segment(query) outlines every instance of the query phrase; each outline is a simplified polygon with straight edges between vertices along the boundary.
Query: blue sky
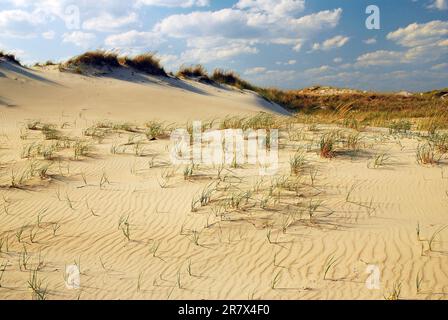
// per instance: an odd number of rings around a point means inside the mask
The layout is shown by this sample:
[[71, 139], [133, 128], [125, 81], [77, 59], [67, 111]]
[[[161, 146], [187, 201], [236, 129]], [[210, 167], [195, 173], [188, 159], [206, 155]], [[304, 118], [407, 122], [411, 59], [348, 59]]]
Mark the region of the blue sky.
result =
[[[259, 85], [293, 89], [317, 84], [385, 91], [421, 91], [448, 86], [448, 0], [279, 0], [131, 0], [127, 1], [109, 0], [80, 0], [0, 0], [0, 49], [15, 53], [26, 63], [50, 60], [60, 61], [90, 49], [116, 50], [124, 54], [133, 54], [156, 50], [167, 70], [176, 70], [181, 65], [201, 63], [211, 70], [218, 67], [237, 71], [243, 77]], [[364, 24], [368, 16], [365, 12], [368, 5], [376, 5], [380, 10], [381, 30], [368, 30]]]

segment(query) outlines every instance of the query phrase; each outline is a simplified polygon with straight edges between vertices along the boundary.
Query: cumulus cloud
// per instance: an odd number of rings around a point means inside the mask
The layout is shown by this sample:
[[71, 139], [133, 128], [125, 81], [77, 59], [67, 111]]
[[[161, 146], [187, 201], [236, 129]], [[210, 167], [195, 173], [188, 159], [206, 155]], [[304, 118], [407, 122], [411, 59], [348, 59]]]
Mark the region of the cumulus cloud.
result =
[[374, 66], [391, 66], [396, 64], [417, 63], [427, 63], [436, 61], [448, 53], [448, 41], [446, 38], [448, 35], [448, 22], [437, 20], [421, 24], [415, 23], [411, 24], [406, 27], [397, 29], [387, 35], [387, 39], [407, 49], [399, 51], [381, 50], [361, 55], [357, 60], [356, 65], [361, 67]]
[[86, 20], [83, 24], [83, 29], [87, 30], [105, 32], [112, 32], [116, 31], [121, 28], [126, 27], [135, 23], [138, 21], [138, 15], [135, 13], [131, 13], [127, 15], [117, 17], [112, 15], [108, 13], [103, 13], [96, 17]]
[[429, 8], [433, 9], [442, 10], [447, 10], [448, 8], [448, 1], [446, 0], [434, 0], [434, 1], [430, 6], [429, 4]]
[[253, 12], [258, 13], [264, 13], [268, 12], [276, 16], [292, 16], [303, 11], [305, 8], [305, 0], [279, 0], [275, 1], [269, 0], [240, 0], [235, 6], [236, 8], [241, 9], [247, 9]]
[[148, 6], [170, 7], [180, 7], [184, 8], [197, 7], [203, 7], [211, 5], [209, 0], [137, 0], [136, 5], [137, 6], [147, 5]]
[[363, 41], [363, 42], [368, 45], [372, 45], [377, 43], [377, 42], [376, 38], [370, 38]]
[[255, 68], [250, 68], [245, 70], [244, 74], [247, 75], [254, 75], [266, 72], [268, 70], [264, 67], [253, 67]]
[[80, 47], [87, 48], [93, 44], [95, 42], [96, 38], [95, 34], [91, 33], [87, 33], [79, 31], [73, 31], [75, 32], [68, 33], [64, 33], [63, 36], [63, 42], [66, 43], [71, 43], [75, 45]]
[[143, 32], [135, 30], [132, 30], [127, 32], [119, 34], [108, 36], [105, 40], [105, 44], [110, 47], [120, 48], [143, 47], [157, 47], [162, 41], [161, 37], [157, 34], [152, 32]]
[[44, 17], [40, 16], [35, 12], [30, 12], [19, 9], [15, 9], [9, 10], [0, 11], [0, 34], [7, 37], [30, 37], [35, 36], [35, 29], [38, 25], [42, 25], [45, 21]]
[[[228, 8], [215, 11], [198, 11], [185, 14], [170, 15], [155, 25], [153, 32], [169, 37], [186, 39], [189, 48], [182, 56], [200, 58], [202, 62], [214, 59], [225, 59], [240, 54], [253, 54], [258, 53], [257, 44], [278, 44], [291, 46], [293, 51], [300, 51], [307, 38], [320, 31], [336, 27], [339, 22], [343, 9], [327, 10], [296, 18], [292, 14], [303, 10], [303, 1], [293, 1], [241, 0], [232, 8]], [[214, 39], [215, 46], [210, 46], [210, 39]], [[210, 54], [206, 54], [207, 49]]]
[[47, 40], [51, 40], [54, 39], [56, 34], [55, 31], [51, 30], [49, 31], [47, 31], [42, 33], [42, 37]]
[[387, 35], [387, 39], [391, 40], [403, 46], [408, 47], [412, 47], [426, 45], [431, 44], [442, 39], [444, 37], [448, 37], [448, 21], [443, 21], [437, 20], [423, 24], [413, 23], [404, 28], [399, 28], [398, 30], [391, 32]]
[[344, 36], [339, 35], [332, 38], [328, 39], [321, 43], [314, 43], [312, 47], [313, 52], [314, 51], [318, 51], [320, 50], [324, 51], [328, 51], [333, 49], [342, 47], [349, 42], [350, 38], [345, 36]]

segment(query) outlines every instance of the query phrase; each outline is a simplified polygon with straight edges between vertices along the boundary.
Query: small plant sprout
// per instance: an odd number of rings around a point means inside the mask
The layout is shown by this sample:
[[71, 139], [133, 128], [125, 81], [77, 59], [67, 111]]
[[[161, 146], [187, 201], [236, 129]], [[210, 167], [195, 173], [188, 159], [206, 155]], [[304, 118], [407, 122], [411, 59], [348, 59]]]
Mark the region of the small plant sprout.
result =
[[321, 158], [333, 158], [335, 157], [335, 153], [334, 149], [336, 141], [335, 137], [333, 133], [330, 133], [323, 135], [320, 141], [320, 154]]
[[271, 282], [271, 289], [274, 290], [276, 289], [278, 284], [280, 280], [281, 273], [279, 271], [274, 277]]
[[182, 287], [181, 274], [180, 269], [177, 274], [177, 287], [180, 289], [182, 289]]
[[8, 265], [8, 262], [3, 262], [1, 266], [0, 267], [0, 288], [2, 288], [2, 280], [5, 272]]
[[47, 291], [47, 287], [44, 287], [43, 282], [38, 276], [38, 270], [36, 269], [37, 270], [32, 270], [30, 273], [30, 277], [28, 282], [28, 286], [32, 291], [32, 296], [33, 300], [46, 300], [48, 292]]
[[300, 173], [304, 166], [306, 162], [304, 153], [296, 153], [290, 160], [291, 175], [300, 175]]
[[131, 240], [130, 232], [130, 228], [129, 215], [126, 217], [121, 217], [119, 221], [119, 230], [120, 228], [122, 232], [126, 239], [129, 241]]
[[387, 165], [390, 158], [390, 157], [388, 154], [384, 153], [380, 153], [376, 155], [375, 155], [371, 162], [371, 163], [368, 164], [368, 168], [378, 169]]
[[393, 285], [392, 291], [390, 293], [388, 297], [386, 297], [386, 300], [400, 300], [402, 285], [400, 282], [395, 282]]
[[200, 246], [199, 242], [200, 238], [200, 233], [198, 231], [194, 230], [193, 229], [191, 236], [192, 241], [196, 246]]
[[36, 240], [37, 235], [38, 231], [38, 229], [34, 230], [34, 228], [31, 228], [30, 231], [29, 238], [31, 243], [37, 243]]
[[25, 231], [25, 226], [23, 226], [15, 232], [17, 233], [15, 234], [18, 242], [21, 243], [22, 241], [23, 232]]
[[419, 272], [416, 277], [416, 290], [417, 294], [420, 294], [421, 292], [421, 287], [423, 282], [423, 278], [420, 273], [421, 272]]
[[440, 158], [437, 158], [434, 147], [432, 144], [426, 144], [422, 145], [418, 145], [416, 154], [417, 162], [421, 165], [432, 165], [437, 164], [440, 160]]
[[61, 226], [58, 222], [52, 224], [53, 237], [56, 237], [57, 235], [58, 230], [62, 227]]
[[327, 280], [327, 275], [330, 270], [335, 264], [337, 261], [338, 260], [333, 257], [335, 256], [329, 256], [325, 262], [324, 266], [323, 275], [323, 279], [326, 280]]
[[184, 180], [189, 180], [193, 177], [194, 173], [194, 165], [192, 164], [193, 165], [189, 165], [184, 168], [184, 173], [183, 171], [184, 176]]
[[188, 261], [187, 267], [187, 271], [190, 276], [190, 277], [194, 277], [192, 269], [192, 262], [190, 258]]
[[429, 247], [429, 251], [433, 252], [434, 250], [434, 243], [437, 237], [441, 232], [447, 228], [448, 228], [448, 225], [445, 225], [436, 230], [433, 234], [428, 242]]
[[77, 210], [74, 207], [73, 201], [70, 198], [67, 192], [66, 193], [65, 198], [66, 202], [70, 209], [74, 211], [75, 210]]
[[103, 189], [104, 185], [108, 184], [109, 185], [111, 184], [105, 171], [104, 170], [100, 179], [100, 189]]

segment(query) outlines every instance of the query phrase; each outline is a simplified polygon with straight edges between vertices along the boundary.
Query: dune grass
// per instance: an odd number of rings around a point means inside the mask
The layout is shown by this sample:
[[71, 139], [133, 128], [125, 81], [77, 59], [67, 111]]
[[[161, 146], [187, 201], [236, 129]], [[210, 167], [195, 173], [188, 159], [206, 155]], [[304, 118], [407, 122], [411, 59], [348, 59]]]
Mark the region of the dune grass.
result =
[[211, 78], [211, 80], [221, 84], [224, 84], [232, 86], [242, 90], [254, 90], [257, 88], [248, 82], [242, 79], [241, 79], [239, 75], [232, 71], [227, 71], [220, 69], [215, 69]]
[[101, 50], [97, 50], [95, 51], [90, 51], [70, 59], [63, 66], [70, 69], [73, 68], [85, 66], [96, 67], [115, 67], [117, 68], [121, 66], [118, 60], [118, 54]]
[[209, 79], [206, 69], [201, 65], [199, 63], [198, 65], [186, 66], [181, 66], [181, 67], [176, 74], [177, 77], [184, 78], [198, 78]]
[[118, 53], [101, 50], [94, 51], [90, 51], [70, 59], [59, 67], [61, 71], [73, 71], [77, 73], [84, 73], [85, 69], [90, 67], [100, 69], [105, 68], [114, 69], [112, 68], [129, 67], [137, 71], [152, 75], [161, 76], [167, 76], [167, 75], [159, 60], [154, 53], [151, 52], [137, 55], [132, 57], [126, 56], [119, 57]]
[[166, 72], [160, 63], [160, 59], [157, 58], [155, 53], [150, 52], [143, 54], [137, 55], [133, 57], [120, 57], [118, 60], [120, 64], [130, 67], [138, 71], [148, 74], [158, 76], [167, 76]]
[[15, 55], [11, 53], [7, 53], [2, 51], [0, 51], [0, 58], [6, 59], [5, 60], [13, 63], [19, 65], [21, 65], [20, 61], [17, 59]]

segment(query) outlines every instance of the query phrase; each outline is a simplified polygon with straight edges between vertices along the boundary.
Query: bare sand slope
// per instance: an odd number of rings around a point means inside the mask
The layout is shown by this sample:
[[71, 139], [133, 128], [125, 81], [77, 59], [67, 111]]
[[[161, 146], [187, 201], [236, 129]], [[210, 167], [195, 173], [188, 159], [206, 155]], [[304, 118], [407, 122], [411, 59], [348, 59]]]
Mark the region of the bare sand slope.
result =
[[[4, 75], [0, 76], [0, 103], [16, 107], [18, 114], [25, 113], [29, 117], [62, 117], [68, 115], [82, 115], [91, 119], [107, 119], [125, 121], [134, 121], [148, 118], [182, 122], [193, 120], [221, 117], [231, 114], [249, 114], [262, 111], [286, 114], [284, 110], [279, 106], [269, 103], [253, 93], [236, 90], [226, 87], [206, 85], [195, 81], [179, 80], [161, 77], [153, 77], [127, 70], [117, 70], [101, 77], [91, 77], [59, 72], [55, 66], [49, 70], [36, 70], [26, 69], [4, 61], [0, 66], [0, 72]], [[12, 112], [8, 116], [14, 117], [16, 113]]]
[[[337, 129], [342, 136], [355, 133], [348, 129], [292, 124], [291, 128], [282, 130], [279, 173], [273, 177], [258, 177], [258, 167], [249, 165], [223, 168], [198, 166], [191, 176], [184, 176], [185, 168], [171, 165], [168, 155], [169, 140], [148, 141], [142, 133], [110, 128], [97, 128], [106, 132], [104, 137], [83, 136], [82, 131], [99, 120], [134, 121], [138, 124], [154, 119], [183, 123], [196, 117], [221, 118], [229, 114], [254, 113], [267, 107], [254, 95], [187, 82], [188, 88], [151, 82], [143, 84], [108, 78], [90, 78], [53, 72], [32, 73], [46, 80], [36, 79], [2, 69], [7, 78], [0, 78], [1, 113], [0, 184], [0, 299], [32, 299], [47, 288], [45, 298], [50, 299], [365, 299], [399, 298], [404, 299], [446, 299], [448, 292], [448, 229], [441, 229], [448, 224], [448, 172], [444, 158], [438, 166], [419, 166], [415, 160], [415, 153], [421, 139], [414, 134], [399, 135], [372, 129], [360, 132], [359, 150], [349, 150], [341, 141], [336, 158], [329, 160], [321, 159], [318, 154], [319, 139], [324, 133]], [[56, 123], [59, 134], [88, 142], [91, 151], [76, 158], [73, 144], [57, 147], [48, 161], [26, 150], [31, 145], [47, 146], [65, 142], [45, 140], [40, 129], [26, 130], [27, 119], [39, 119]], [[76, 264], [81, 272], [81, 290], [68, 290], [64, 282], [66, 266]], [[290, 158], [300, 149], [306, 161], [296, 175], [291, 175]], [[369, 289], [365, 282], [372, 277], [372, 270], [379, 270], [379, 289]], [[211, 197], [200, 206], [196, 200], [207, 193]], [[374, 158], [382, 154], [388, 155], [374, 166]]]

